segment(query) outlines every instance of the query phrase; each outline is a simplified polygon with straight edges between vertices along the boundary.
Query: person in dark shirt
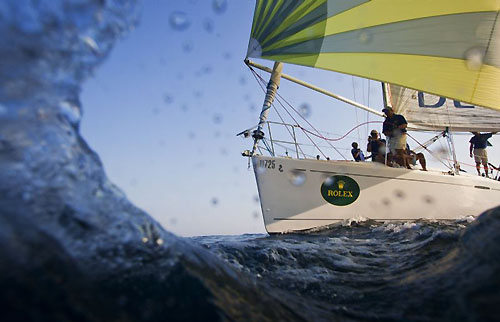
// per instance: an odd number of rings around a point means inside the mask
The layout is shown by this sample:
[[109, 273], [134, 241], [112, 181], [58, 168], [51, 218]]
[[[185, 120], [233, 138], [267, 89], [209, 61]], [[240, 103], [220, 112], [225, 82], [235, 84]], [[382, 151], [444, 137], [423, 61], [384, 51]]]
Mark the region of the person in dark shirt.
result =
[[353, 157], [356, 162], [365, 161], [364, 155], [362, 151], [358, 148], [358, 144], [357, 142], [353, 142], [352, 144], [352, 148], [351, 153]]
[[371, 152], [371, 157], [373, 162], [385, 163], [385, 155], [386, 141], [382, 139], [380, 139], [377, 130], [372, 130], [368, 139], [367, 152]]
[[476, 169], [480, 177], [481, 175], [480, 168], [482, 163], [484, 168], [486, 177], [489, 177], [488, 164], [487, 154], [486, 149], [488, 144], [487, 140], [492, 137], [492, 135], [498, 132], [486, 133], [482, 134], [478, 132], [471, 132], [474, 136], [470, 140], [470, 158], [474, 157], [476, 165]]
[[405, 156], [407, 124], [406, 119], [402, 115], [394, 113], [391, 107], [387, 107], [382, 110], [385, 114], [386, 118], [383, 124], [383, 133], [388, 139], [388, 146], [393, 157], [396, 162], [401, 166], [407, 167], [407, 160]]

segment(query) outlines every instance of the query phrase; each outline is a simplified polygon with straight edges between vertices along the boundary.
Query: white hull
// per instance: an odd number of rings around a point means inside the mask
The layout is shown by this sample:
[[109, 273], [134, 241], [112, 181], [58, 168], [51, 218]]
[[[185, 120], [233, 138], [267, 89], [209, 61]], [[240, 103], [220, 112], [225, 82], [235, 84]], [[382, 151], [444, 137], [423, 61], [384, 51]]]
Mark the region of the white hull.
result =
[[[382, 221], [395, 221], [425, 219], [448, 220], [463, 218], [467, 216], [476, 216], [484, 211], [500, 204], [500, 182], [485, 178], [465, 174], [457, 176], [435, 171], [424, 171], [393, 168], [367, 162], [301, 160], [277, 157], [252, 156], [266, 231], [270, 233], [279, 233], [302, 230], [333, 224], [342, 220], [361, 217]], [[346, 205], [332, 204], [341, 202]], [[332, 181], [339, 181], [332, 185]], [[340, 194], [342, 198], [336, 196]]]

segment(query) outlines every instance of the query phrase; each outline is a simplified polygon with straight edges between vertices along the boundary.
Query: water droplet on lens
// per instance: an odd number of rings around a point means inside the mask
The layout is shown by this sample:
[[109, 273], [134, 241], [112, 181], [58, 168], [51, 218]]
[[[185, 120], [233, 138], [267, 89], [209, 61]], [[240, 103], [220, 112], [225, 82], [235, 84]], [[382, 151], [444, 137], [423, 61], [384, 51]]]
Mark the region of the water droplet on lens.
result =
[[255, 169], [256, 169], [256, 173], [260, 175], [264, 174], [266, 172], [266, 168], [263, 166], [261, 166], [257, 165]]
[[164, 102], [167, 104], [171, 104], [173, 101], [174, 100], [172, 96], [168, 94], [165, 94], [163, 97]]
[[367, 32], [366, 30], [362, 30], [358, 35], [358, 39], [361, 44], [368, 44], [372, 41], [372, 37], [371, 33]]
[[331, 186], [334, 182], [334, 181], [333, 177], [328, 177], [324, 182], [325, 186]]
[[259, 212], [258, 211], [254, 211], [253, 213], [253, 217], [256, 218], [260, 217], [259, 216]]
[[382, 198], [382, 203], [384, 206], [388, 206], [392, 203], [391, 202], [388, 198], [384, 198], [383, 200]]
[[239, 84], [241, 85], [245, 85], [246, 84], [246, 80], [245, 76], [240, 76], [239, 80]]
[[208, 18], [203, 21], [203, 26], [204, 30], [208, 32], [208, 33], [212, 33], [214, 29], [214, 24], [212, 20]]
[[429, 204], [432, 204], [434, 202], [434, 198], [431, 196], [427, 195], [423, 197], [424, 201], [425, 202]]
[[202, 73], [206, 74], [210, 74], [212, 71], [212, 67], [210, 66], [204, 66], [201, 71], [202, 71]]
[[309, 104], [307, 103], [303, 103], [299, 108], [299, 113], [305, 118], [306, 118], [310, 117], [311, 113], [311, 108]]
[[405, 197], [405, 192], [401, 190], [395, 190], [394, 193], [395, 196], [399, 198], [404, 199]]
[[186, 53], [188, 53], [192, 51], [193, 47], [193, 45], [189, 42], [184, 42], [182, 46], [182, 50]]
[[258, 195], [254, 195], [253, 200], [255, 201], [253, 202], [259, 203], [259, 196]]
[[304, 184], [306, 180], [306, 175], [303, 171], [295, 170], [291, 170], [288, 174], [289, 181], [294, 185], [296, 186], [300, 186]]
[[183, 12], [177, 11], [175, 12], [174, 12], [170, 15], [169, 20], [170, 25], [173, 29], [177, 31], [181, 31], [185, 30], [190, 26], [190, 22], [187, 15]]
[[215, 114], [212, 119], [214, 120], [212, 121], [216, 124], [220, 124], [222, 121], [222, 115], [218, 114]]
[[226, 51], [223, 55], [223, 58], [226, 60], [230, 60], [232, 56], [231, 53], [227, 52]]
[[215, 13], [218, 14], [222, 14], [226, 11], [227, 7], [227, 0], [213, 0], [212, 3], [212, 7]]
[[211, 204], [214, 206], [216, 206], [218, 203], [219, 202], [217, 198], [212, 198], [211, 200]]
[[472, 48], [466, 51], [465, 55], [467, 68], [471, 70], [475, 71], [480, 69], [483, 63], [485, 53], [484, 49], [475, 47], [477, 48]]

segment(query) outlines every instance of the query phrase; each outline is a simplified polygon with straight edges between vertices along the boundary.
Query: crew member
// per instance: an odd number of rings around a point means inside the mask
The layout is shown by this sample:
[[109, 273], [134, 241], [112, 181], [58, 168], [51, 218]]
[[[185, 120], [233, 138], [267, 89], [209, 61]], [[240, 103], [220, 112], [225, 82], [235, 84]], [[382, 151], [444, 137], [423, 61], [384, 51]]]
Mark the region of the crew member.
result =
[[405, 156], [406, 141], [407, 123], [406, 119], [402, 115], [394, 113], [391, 107], [386, 107], [382, 110], [385, 114], [386, 118], [383, 124], [383, 133], [388, 139], [388, 145], [391, 153], [396, 163], [403, 167], [407, 167], [407, 159]]
[[384, 163], [385, 159], [385, 152], [386, 142], [384, 139], [380, 139], [378, 132], [375, 129], [370, 132], [370, 136], [368, 138], [367, 152], [371, 152], [371, 157], [373, 162], [375, 162]]
[[487, 140], [492, 137], [492, 135], [498, 132], [486, 133], [482, 134], [478, 132], [471, 132], [474, 136], [470, 140], [470, 158], [474, 157], [476, 165], [476, 169], [479, 176], [481, 176], [480, 168], [482, 163], [484, 168], [486, 177], [489, 177], [488, 164], [487, 153], [486, 149], [488, 144]]
[[352, 148], [351, 153], [353, 157], [356, 162], [365, 161], [364, 155], [362, 151], [358, 148], [358, 144], [357, 142], [353, 142], [352, 144]]
[[421, 166], [423, 171], [427, 171], [426, 166], [426, 161], [425, 157], [423, 153], [417, 153], [411, 150], [408, 144], [406, 144], [407, 166], [408, 169], [411, 169], [410, 164], [414, 165], [415, 166], [417, 161], [419, 162]]

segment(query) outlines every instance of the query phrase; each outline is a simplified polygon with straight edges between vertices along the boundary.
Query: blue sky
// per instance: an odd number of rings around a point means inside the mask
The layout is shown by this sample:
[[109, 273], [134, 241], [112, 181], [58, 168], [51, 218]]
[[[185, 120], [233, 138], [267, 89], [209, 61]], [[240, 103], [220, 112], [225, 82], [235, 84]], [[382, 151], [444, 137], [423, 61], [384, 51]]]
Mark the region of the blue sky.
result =
[[[168, 230], [183, 236], [220, 234], [265, 233], [253, 173], [247, 169], [247, 159], [240, 155], [241, 151], [251, 148], [251, 141], [236, 137], [236, 133], [256, 125], [264, 96], [258, 84], [244, 63], [254, 8], [254, 0], [222, 1], [200, 0], [170, 1], [148, 0], [143, 2], [139, 25], [118, 43], [106, 61], [83, 86], [82, 99], [84, 114], [81, 126], [82, 135], [101, 158], [108, 176], [126, 193], [130, 200], [153, 216]], [[336, 137], [344, 134], [359, 123], [382, 119], [354, 108], [283, 80], [279, 93], [296, 108], [303, 106], [310, 122], [317, 128], [330, 132], [329, 136]], [[380, 84], [345, 75], [286, 65], [283, 72], [317, 85], [380, 110], [382, 106]], [[349, 158], [348, 150], [352, 141], [359, 141], [362, 148], [366, 145], [365, 139], [370, 129], [379, 125], [361, 127], [335, 145]], [[456, 135], [456, 141], [459, 159], [473, 164], [468, 155], [468, 142], [470, 135]], [[500, 138], [494, 137], [491, 141], [495, 147], [489, 149], [490, 161], [500, 163]], [[433, 135], [416, 134], [424, 141]], [[440, 165], [427, 155], [431, 164]], [[279, 120], [273, 111], [270, 119]], [[271, 62], [257, 61], [271, 67]], [[327, 153], [333, 158], [340, 158], [334, 153]], [[268, 79], [268, 74], [262, 73], [262, 77]], [[307, 151], [316, 154], [310, 146]]]

